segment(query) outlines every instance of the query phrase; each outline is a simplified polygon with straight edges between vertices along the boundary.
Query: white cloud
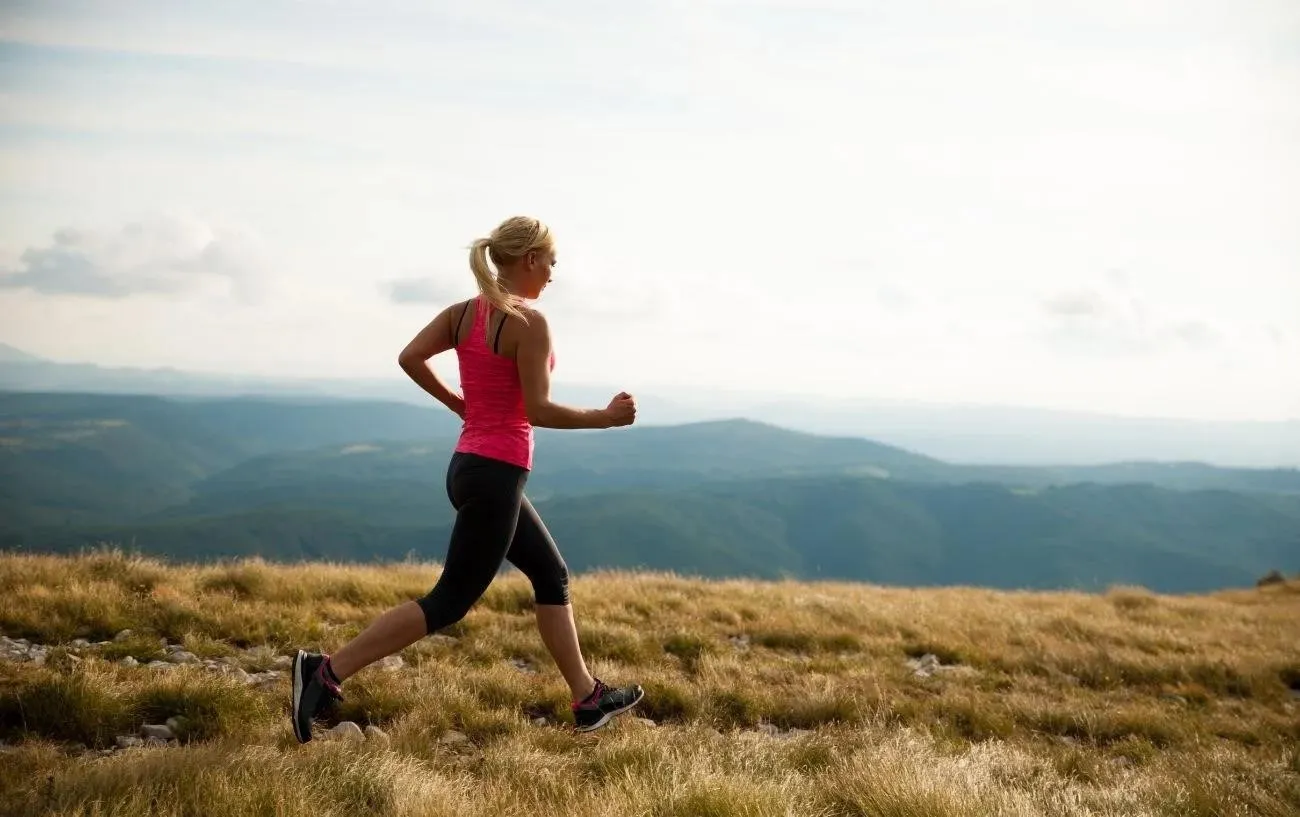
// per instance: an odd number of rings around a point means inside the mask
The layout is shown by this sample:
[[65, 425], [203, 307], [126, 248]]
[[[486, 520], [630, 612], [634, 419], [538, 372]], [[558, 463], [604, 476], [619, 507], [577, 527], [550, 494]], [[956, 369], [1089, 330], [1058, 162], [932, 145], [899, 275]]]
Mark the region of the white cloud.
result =
[[192, 219], [164, 216], [129, 223], [113, 234], [72, 227], [57, 229], [48, 245], [30, 247], [21, 253], [16, 263], [0, 270], [0, 288], [24, 288], [48, 295], [80, 295], [114, 300], [140, 294], [182, 295], [199, 292], [216, 280], [224, 284], [229, 292], [242, 299], [250, 299], [256, 291], [259, 268], [256, 243], [247, 233], [215, 230], [211, 225]]
[[1223, 347], [1245, 334], [1227, 328], [1187, 309], [1151, 301], [1131, 287], [1132, 275], [1111, 273], [1100, 285], [1060, 291], [1042, 299], [1040, 304], [1044, 320], [1040, 324], [1040, 334], [1062, 351], [1073, 354], [1096, 355], [1159, 355], [1168, 353], [1201, 352]]
[[[0, 107], [0, 245], [62, 253], [49, 236], [69, 224], [123, 224], [133, 212], [174, 209], [225, 215], [257, 232], [263, 297], [250, 324], [223, 310], [152, 313], [135, 298], [95, 314], [103, 327], [153, 327], [111, 353], [226, 368], [325, 373], [388, 371], [392, 355], [424, 319], [419, 309], [474, 294], [464, 246], [511, 212], [534, 213], [558, 230], [561, 264], [542, 305], [555, 317], [563, 379], [746, 386], [843, 395], [866, 394], [1145, 407], [1251, 415], [1261, 407], [1300, 404], [1300, 388], [1272, 375], [1288, 351], [1286, 327], [1300, 325], [1299, 158], [1300, 58], [1283, 47], [1300, 33], [1296, 4], [1269, 0], [1242, 8], [1220, 0], [1038, 4], [953, 2], [872, 6], [841, 0], [705, 0], [610, 7], [572, 0], [542, 9], [522, 3], [280, 2], [71, 4], [51, 1], [7, 7], [0, 24], [11, 58]], [[68, 337], [94, 305], [0, 290], [6, 308], [41, 309], [10, 341], [31, 348], [104, 355], [96, 339]], [[81, 289], [127, 287], [101, 246], [72, 244], [95, 262], [93, 275], [60, 268]], [[177, 287], [177, 257], [206, 270], [194, 242], [134, 284]], [[1234, 386], [1199, 400], [1207, 368], [1234, 365]], [[194, 345], [164, 348], [176, 331], [229, 342], [218, 355]], [[809, 360], [833, 366], [832, 377], [807, 368]], [[285, 340], [304, 332], [320, 345]]]
[[447, 287], [442, 281], [429, 277], [409, 277], [384, 282], [383, 289], [390, 300], [397, 304], [435, 304], [443, 306], [454, 301], [460, 293]]
[[1109, 311], [1111, 306], [1102, 294], [1094, 290], [1078, 290], [1058, 293], [1045, 300], [1043, 306], [1049, 314], [1063, 318], [1090, 317], [1100, 316]]

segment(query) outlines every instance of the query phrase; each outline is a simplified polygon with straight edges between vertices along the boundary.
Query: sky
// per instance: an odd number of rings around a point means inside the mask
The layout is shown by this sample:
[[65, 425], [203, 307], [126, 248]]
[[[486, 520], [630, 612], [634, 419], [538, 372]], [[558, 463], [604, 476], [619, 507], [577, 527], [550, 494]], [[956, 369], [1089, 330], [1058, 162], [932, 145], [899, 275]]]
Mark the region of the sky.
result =
[[1034, 406], [1165, 417], [1264, 420], [1300, 418], [1300, 7], [1294, 0], [1094, 0], [876, 3], [833, 0], [691, 0], [645, 3], [347, 0], [228, 0], [7, 1], [0, 18], [0, 341], [54, 360], [284, 376], [401, 377], [396, 353], [441, 307], [475, 293], [466, 248], [511, 214], [536, 215], [555, 231], [560, 265], [542, 301], [556, 334], [557, 381], [671, 395], [706, 388], [769, 394]]

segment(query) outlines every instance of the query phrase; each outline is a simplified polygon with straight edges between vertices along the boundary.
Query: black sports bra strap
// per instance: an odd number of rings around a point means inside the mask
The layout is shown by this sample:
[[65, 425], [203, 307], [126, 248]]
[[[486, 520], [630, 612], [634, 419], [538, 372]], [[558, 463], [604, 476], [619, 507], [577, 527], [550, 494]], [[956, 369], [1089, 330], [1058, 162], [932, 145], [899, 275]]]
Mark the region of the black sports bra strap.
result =
[[494, 339], [493, 346], [494, 353], [499, 354], [499, 343], [501, 332], [506, 321], [507, 315], [502, 313]]
[[463, 307], [457, 322], [454, 328], [451, 340], [453, 348], [457, 346], [461, 326], [471, 301], [467, 301]]

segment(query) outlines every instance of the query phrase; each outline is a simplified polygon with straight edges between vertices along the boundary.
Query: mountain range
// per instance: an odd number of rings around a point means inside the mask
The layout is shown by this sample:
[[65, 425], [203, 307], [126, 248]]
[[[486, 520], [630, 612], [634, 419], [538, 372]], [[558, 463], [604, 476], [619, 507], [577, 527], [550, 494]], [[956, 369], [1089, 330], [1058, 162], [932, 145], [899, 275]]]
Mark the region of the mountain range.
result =
[[[671, 425], [740, 417], [819, 435], [866, 437], [951, 462], [1012, 465], [1105, 465], [1117, 461], [1202, 462], [1241, 467], [1300, 467], [1300, 421], [1249, 422], [1113, 416], [1100, 413], [1026, 407], [939, 404], [897, 400], [844, 400], [782, 397], [760, 394], [617, 384], [619, 388], [559, 382], [553, 386], [558, 400], [580, 405], [604, 405], [612, 394], [630, 385], [638, 397], [640, 423]], [[290, 378], [192, 373], [173, 369], [149, 369], [51, 361], [0, 342], [0, 391], [147, 394], [183, 398], [259, 397], [303, 399], [334, 398], [428, 405], [429, 397], [393, 365], [391, 376], [362, 379], [330, 378]]]
[[[1300, 471], [1149, 462], [1046, 467], [955, 464], [876, 441], [848, 436], [814, 435], [755, 421], [732, 419], [595, 431], [537, 430], [537, 464], [527, 489], [574, 571], [602, 568], [655, 569], [694, 575], [853, 580], [902, 584], [973, 584], [1005, 588], [1099, 588], [1118, 583], [1141, 584], [1163, 592], [1189, 592], [1250, 583], [1268, 570], [1300, 571]], [[452, 517], [444, 486], [446, 463], [459, 428], [457, 419], [444, 410], [395, 402], [281, 397], [166, 398], [152, 395], [12, 392], [0, 394], [0, 548], [65, 552], [106, 541], [184, 561], [255, 555], [274, 560], [340, 560], [441, 559]]]

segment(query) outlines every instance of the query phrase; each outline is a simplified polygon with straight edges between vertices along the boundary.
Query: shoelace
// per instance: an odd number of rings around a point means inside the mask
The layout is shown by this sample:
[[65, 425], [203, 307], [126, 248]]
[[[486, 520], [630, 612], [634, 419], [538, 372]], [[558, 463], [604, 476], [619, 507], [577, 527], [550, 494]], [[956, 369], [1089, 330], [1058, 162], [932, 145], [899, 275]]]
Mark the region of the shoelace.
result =
[[593, 692], [586, 698], [572, 704], [572, 708], [575, 710], [585, 705], [599, 701], [602, 694], [606, 691], [607, 687], [598, 677], [595, 681]]

